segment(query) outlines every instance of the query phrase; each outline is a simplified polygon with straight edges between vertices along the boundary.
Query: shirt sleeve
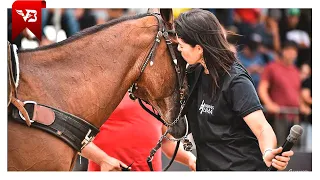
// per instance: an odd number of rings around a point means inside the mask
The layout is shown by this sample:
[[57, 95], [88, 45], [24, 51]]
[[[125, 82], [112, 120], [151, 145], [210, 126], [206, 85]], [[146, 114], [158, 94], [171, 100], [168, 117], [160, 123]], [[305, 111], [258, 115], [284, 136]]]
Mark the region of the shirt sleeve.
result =
[[238, 76], [233, 79], [229, 87], [229, 91], [228, 92], [230, 101], [230, 105], [233, 111], [239, 116], [243, 118], [249, 114], [258, 110], [262, 110], [263, 108], [261, 104], [253, 83], [250, 80], [248, 76], [243, 74]]
[[310, 89], [311, 85], [311, 80], [312, 79], [308, 78], [302, 82], [301, 88], [305, 88]]
[[273, 81], [272, 80], [272, 75], [271, 71], [272, 73], [271, 68], [271, 63], [267, 65], [263, 71], [263, 73], [261, 75], [261, 80], [265, 80], [269, 82]]

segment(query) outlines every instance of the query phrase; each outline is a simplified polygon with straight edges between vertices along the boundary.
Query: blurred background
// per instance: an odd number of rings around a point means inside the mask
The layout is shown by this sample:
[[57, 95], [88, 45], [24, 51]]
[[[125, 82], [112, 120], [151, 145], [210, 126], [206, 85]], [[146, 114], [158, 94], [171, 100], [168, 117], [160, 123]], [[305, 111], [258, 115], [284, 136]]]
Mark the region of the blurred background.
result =
[[[303, 135], [298, 143], [294, 147], [295, 154], [291, 160], [286, 170], [312, 170], [312, 67], [312, 58], [311, 54], [312, 44], [312, 35], [311, 31], [312, 23], [312, 9], [306, 9], [211, 9], [205, 8], [209, 11], [216, 15], [220, 22], [228, 32], [227, 38], [233, 48], [237, 50], [237, 55], [242, 64], [245, 66], [252, 77], [259, 96], [265, 108], [265, 114], [267, 119], [274, 129], [278, 139], [278, 144], [282, 145], [292, 125], [297, 124], [301, 125], [304, 129]], [[8, 40], [17, 45], [19, 49], [28, 49], [46, 45], [63, 40], [86, 28], [99, 24], [105, 23], [113, 19], [123, 16], [138, 14], [147, 12], [146, 8], [112, 9], [48, 9], [42, 9], [42, 40], [39, 42], [29, 30], [23, 31], [15, 40], [11, 41], [11, 9], [8, 9]], [[290, 69], [279, 69], [274, 64], [281, 62], [283, 58], [290, 59], [294, 67]], [[78, 159], [74, 171], [86, 171], [87, 161], [84, 157]], [[189, 169], [175, 162], [169, 170], [176, 171], [188, 171]], [[175, 19], [182, 12], [190, 10], [192, 8], [173, 8]], [[167, 165], [169, 161], [163, 154], [163, 166]], [[271, 102], [266, 100], [266, 96], [271, 97]], [[196, 154], [196, 149], [193, 149], [193, 153]], [[268, 86], [264, 86], [267, 82]]]

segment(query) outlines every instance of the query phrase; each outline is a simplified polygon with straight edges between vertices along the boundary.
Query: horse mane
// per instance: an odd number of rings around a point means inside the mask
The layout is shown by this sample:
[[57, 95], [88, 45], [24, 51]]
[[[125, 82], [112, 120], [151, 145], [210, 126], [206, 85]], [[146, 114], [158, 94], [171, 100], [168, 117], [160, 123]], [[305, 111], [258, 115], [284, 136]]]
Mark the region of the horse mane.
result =
[[132, 20], [141, 18], [147, 16], [147, 13], [143, 13], [145, 14], [140, 14], [129, 16], [125, 16], [115, 19], [109, 21], [103, 24], [96, 25], [82, 30], [83, 31], [80, 31], [66, 39], [62, 41], [45, 46], [43, 46], [33, 49], [23, 49], [18, 51], [19, 53], [28, 52], [32, 52], [37, 51], [44, 50], [61, 46], [69, 43], [82, 38], [88, 35], [90, 35], [102, 30], [110, 27], [114, 25], [128, 20]]

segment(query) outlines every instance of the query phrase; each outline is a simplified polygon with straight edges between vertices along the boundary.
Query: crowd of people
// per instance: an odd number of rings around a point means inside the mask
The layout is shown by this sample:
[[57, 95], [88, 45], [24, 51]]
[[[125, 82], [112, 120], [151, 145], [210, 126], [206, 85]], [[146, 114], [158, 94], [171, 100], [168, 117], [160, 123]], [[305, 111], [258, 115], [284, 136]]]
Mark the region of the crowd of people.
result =
[[242, 36], [229, 40], [238, 43], [238, 58], [247, 69], [252, 77], [259, 96], [263, 104], [268, 115], [268, 119], [275, 131], [280, 144], [284, 141], [290, 129], [293, 124], [301, 124], [306, 131], [300, 143], [301, 150], [311, 152], [311, 123], [312, 125], [311, 112], [312, 97], [311, 90], [311, 71], [312, 67], [311, 54], [311, 9], [236, 9], [232, 12], [234, 16], [232, 25], [226, 21], [225, 23], [230, 29]]
[[[278, 146], [282, 145], [293, 124], [299, 124], [304, 127], [305, 131], [297, 147], [303, 152], [311, 152], [312, 102], [312, 70], [311, 49], [312, 45], [311, 22], [311, 9], [204, 9], [215, 15], [227, 33], [227, 40], [232, 46], [240, 63], [244, 66], [252, 78], [254, 87], [263, 106], [263, 110], [267, 120], [271, 124], [278, 141]], [[126, 96], [112, 115], [101, 128], [101, 132], [85, 151], [84, 156], [91, 160], [101, 159], [97, 161], [90, 161], [88, 170], [119, 170], [119, 163], [125, 166], [133, 163], [132, 170], [148, 170], [145, 159], [153, 146], [164, 131], [164, 127], [153, 118], [145, 114], [137, 102], [133, 103]], [[43, 9], [42, 26], [51, 25], [63, 29], [68, 37], [86, 28], [118, 18], [125, 15], [131, 15], [141, 13], [145, 13], [148, 9]], [[178, 153], [177, 161], [195, 170], [196, 157], [191, 153], [184, 151], [181, 147]], [[162, 150], [170, 158], [175, 147], [168, 141]], [[141, 139], [142, 134], [135, 135], [137, 129], [131, 129], [133, 124], [142, 128], [141, 132], [150, 135], [145, 139]], [[21, 47], [21, 38], [32, 39], [25, 32], [12, 42]], [[43, 39], [38, 43], [40, 47], [54, 42], [46, 37], [43, 31]], [[158, 153], [155, 161], [157, 170], [161, 170], [161, 158]], [[136, 114], [130, 114], [130, 117], [124, 117], [126, 109], [135, 109]], [[191, 10], [187, 9], [173, 9], [175, 18], [182, 12]], [[138, 136], [129, 144], [125, 142], [125, 137], [131, 136]], [[94, 153], [97, 149], [103, 150], [100, 154]], [[8, 39], [10, 39], [10, 20], [9, 23]], [[146, 129], [153, 129], [153, 132], [143, 131]]]

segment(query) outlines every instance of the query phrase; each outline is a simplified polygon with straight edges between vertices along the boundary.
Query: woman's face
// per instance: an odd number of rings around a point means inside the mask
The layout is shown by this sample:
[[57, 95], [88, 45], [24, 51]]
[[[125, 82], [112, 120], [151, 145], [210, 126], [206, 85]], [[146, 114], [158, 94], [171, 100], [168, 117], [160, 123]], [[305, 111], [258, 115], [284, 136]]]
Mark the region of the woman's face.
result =
[[180, 38], [177, 39], [178, 43], [178, 51], [180, 51], [182, 56], [187, 63], [190, 64], [196, 64], [200, 62], [203, 52], [203, 50], [201, 46], [197, 45], [194, 47], [193, 47], [189, 44], [186, 43]]

